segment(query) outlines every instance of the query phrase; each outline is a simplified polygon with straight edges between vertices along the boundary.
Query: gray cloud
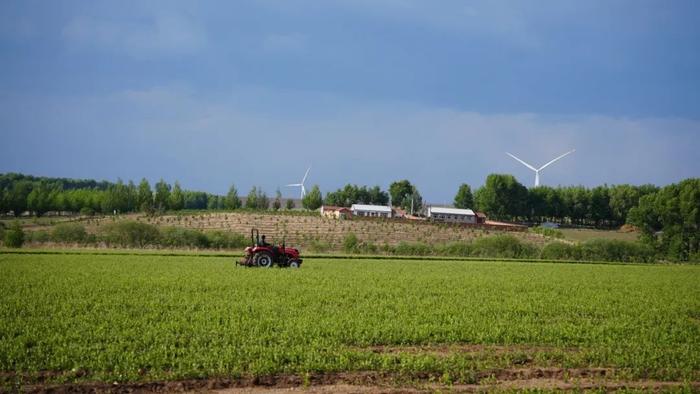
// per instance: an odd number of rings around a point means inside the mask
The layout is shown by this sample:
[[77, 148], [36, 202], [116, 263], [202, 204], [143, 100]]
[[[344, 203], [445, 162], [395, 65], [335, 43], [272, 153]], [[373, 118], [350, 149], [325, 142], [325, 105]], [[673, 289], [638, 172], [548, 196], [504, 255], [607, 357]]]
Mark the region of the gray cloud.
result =
[[[0, 171], [14, 170], [50, 175], [134, 179], [144, 176], [181, 181], [185, 186], [221, 193], [234, 181], [243, 191], [256, 184], [271, 192], [280, 185], [296, 180], [310, 162], [315, 165], [309, 181], [327, 191], [348, 183], [388, 185], [391, 181], [407, 177], [416, 183], [431, 202], [449, 201], [459, 182], [479, 185], [490, 172], [514, 173], [526, 186], [532, 183], [533, 173], [505, 155], [506, 150], [537, 166], [567, 150], [577, 148], [577, 152], [543, 171], [542, 182], [548, 185], [566, 184], [641, 183], [665, 184], [700, 174], [700, 164], [696, 157], [700, 144], [700, 121], [669, 118], [628, 118], [604, 116], [549, 116], [537, 114], [485, 114], [448, 109], [423, 107], [408, 103], [386, 102], [353, 102], [312, 93], [288, 92], [283, 102], [296, 111], [244, 105], [251, 91], [242, 90], [217, 99], [202, 99], [197, 93], [180, 87], [162, 87], [145, 90], [131, 90], [100, 97], [55, 101], [51, 99], [4, 97], [2, 118], [7, 119], [3, 140], [14, 142], [1, 148]], [[256, 90], [258, 102], [280, 100], [275, 92]], [[80, 166], [67, 159], [64, 151], [79, 148], [80, 162]], [[323, 111], [322, 99], [335, 111]], [[18, 108], [33, 108], [40, 113], [23, 111]]]

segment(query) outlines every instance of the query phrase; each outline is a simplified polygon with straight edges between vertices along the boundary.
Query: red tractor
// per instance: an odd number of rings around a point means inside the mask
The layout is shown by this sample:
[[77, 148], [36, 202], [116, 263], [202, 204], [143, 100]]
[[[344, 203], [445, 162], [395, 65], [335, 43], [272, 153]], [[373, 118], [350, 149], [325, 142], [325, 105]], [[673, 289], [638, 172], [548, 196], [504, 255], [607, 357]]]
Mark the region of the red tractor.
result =
[[295, 248], [289, 248], [285, 246], [284, 239], [281, 245], [277, 246], [272, 245], [265, 242], [265, 235], [263, 235], [261, 241], [258, 229], [251, 229], [251, 246], [245, 247], [245, 255], [243, 260], [237, 261], [237, 265], [249, 267], [263, 267], [267, 268], [276, 265], [280, 267], [300, 268], [302, 260], [299, 256], [299, 250]]

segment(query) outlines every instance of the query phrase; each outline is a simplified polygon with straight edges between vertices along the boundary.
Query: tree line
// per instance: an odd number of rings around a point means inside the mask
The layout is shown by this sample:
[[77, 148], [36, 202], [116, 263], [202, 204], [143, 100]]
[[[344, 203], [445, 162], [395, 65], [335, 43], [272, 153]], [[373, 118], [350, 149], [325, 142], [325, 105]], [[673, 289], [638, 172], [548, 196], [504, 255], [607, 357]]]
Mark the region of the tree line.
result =
[[643, 196], [657, 192], [659, 188], [653, 185], [604, 185], [591, 188], [580, 186], [561, 186], [557, 187], [541, 186], [529, 189], [517, 181], [512, 175], [502, 174], [490, 174], [487, 178], [485, 184], [472, 194], [470, 187], [464, 183], [459, 189], [454, 200], [455, 207], [472, 208], [484, 212], [491, 218], [498, 220], [521, 221], [540, 223], [545, 221], [595, 227], [618, 227], [626, 223], [629, 210], [636, 206]]

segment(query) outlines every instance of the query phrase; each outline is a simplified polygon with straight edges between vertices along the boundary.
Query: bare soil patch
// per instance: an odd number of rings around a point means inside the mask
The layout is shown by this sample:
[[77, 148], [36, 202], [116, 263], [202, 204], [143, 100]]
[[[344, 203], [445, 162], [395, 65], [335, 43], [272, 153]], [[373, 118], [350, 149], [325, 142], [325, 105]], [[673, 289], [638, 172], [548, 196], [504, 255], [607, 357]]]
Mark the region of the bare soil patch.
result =
[[630, 381], [618, 380], [613, 377], [615, 370], [607, 368], [574, 369], [552, 368], [516, 368], [479, 371], [479, 383], [471, 384], [446, 384], [436, 383], [438, 377], [425, 374], [406, 376], [384, 372], [354, 372], [301, 375], [275, 375], [260, 377], [247, 377], [236, 379], [208, 379], [117, 384], [99, 383], [39, 384], [12, 388], [8, 387], [0, 387], [0, 392], [55, 393], [59, 394], [72, 393], [153, 393], [180, 392], [199, 392], [233, 394], [238, 393], [286, 393], [293, 392], [316, 393], [411, 393], [434, 392], [438, 390], [447, 390], [453, 392], [474, 392], [498, 390], [540, 389], [555, 390], [586, 390], [601, 389], [607, 391], [614, 391], [622, 389], [638, 389], [659, 391], [682, 387], [687, 387], [693, 390], [700, 390], [700, 382], [669, 382], [648, 380]]

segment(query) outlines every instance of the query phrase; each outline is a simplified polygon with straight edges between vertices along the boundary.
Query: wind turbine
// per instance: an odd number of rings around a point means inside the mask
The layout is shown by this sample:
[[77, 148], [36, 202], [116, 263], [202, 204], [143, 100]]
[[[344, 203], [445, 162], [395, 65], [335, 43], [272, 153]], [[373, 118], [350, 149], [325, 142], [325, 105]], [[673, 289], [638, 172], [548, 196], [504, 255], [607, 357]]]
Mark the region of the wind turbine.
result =
[[538, 169], [534, 167], [515, 156], [507, 152], [505, 153], [511, 157], [519, 162], [531, 170], [535, 171], [535, 182], [533, 186], [538, 187], [540, 183], [539, 178], [539, 172], [541, 171], [558, 160], [576, 151], [574, 149], [563, 154], [555, 158], [542, 166]]
[[303, 199], [306, 194], [304, 183], [307, 178], [309, 172], [311, 168], [311, 166], [309, 166], [301, 182], [296, 184], [289, 184], [285, 186], [290, 187], [300, 187], [301, 193], [301, 198]]

